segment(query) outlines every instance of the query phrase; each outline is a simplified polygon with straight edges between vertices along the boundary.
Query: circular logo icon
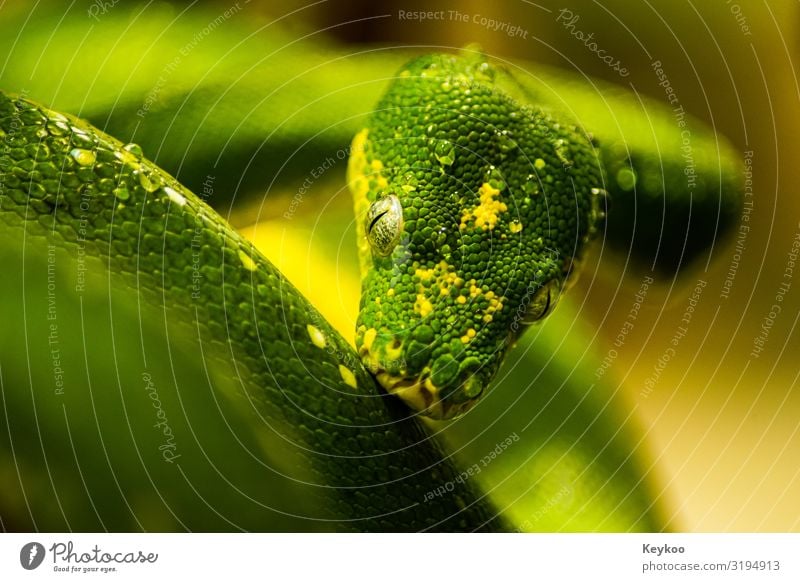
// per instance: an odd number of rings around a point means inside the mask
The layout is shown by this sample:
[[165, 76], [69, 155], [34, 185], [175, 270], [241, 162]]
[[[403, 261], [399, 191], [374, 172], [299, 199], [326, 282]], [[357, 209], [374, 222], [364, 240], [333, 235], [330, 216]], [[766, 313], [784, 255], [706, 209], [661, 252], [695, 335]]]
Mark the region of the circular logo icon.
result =
[[45, 549], [43, 545], [37, 542], [29, 542], [23, 546], [20, 552], [20, 562], [23, 568], [27, 570], [32, 570], [41, 565], [45, 557]]

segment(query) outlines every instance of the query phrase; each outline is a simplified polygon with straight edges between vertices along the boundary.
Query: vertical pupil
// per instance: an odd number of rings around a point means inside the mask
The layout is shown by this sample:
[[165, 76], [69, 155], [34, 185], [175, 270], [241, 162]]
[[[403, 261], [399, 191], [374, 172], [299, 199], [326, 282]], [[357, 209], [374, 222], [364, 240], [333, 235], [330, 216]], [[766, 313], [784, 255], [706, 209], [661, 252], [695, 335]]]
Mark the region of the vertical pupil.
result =
[[399, 235], [402, 230], [402, 210], [398, 198], [393, 195], [388, 195], [374, 202], [370, 208], [365, 219], [365, 227], [367, 239], [375, 254], [382, 256], [388, 256], [399, 240]]
[[371, 234], [374, 228], [380, 219], [384, 217], [390, 211], [386, 210], [374, 218], [368, 227], [368, 234]]

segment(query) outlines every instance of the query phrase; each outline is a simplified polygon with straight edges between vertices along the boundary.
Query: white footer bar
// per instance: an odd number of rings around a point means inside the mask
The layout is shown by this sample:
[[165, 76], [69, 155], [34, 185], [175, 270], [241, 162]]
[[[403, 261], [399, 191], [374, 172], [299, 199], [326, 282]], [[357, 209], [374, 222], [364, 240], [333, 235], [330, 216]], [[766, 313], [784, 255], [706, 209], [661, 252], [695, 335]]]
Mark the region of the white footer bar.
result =
[[4, 534], [0, 536], [0, 580], [157, 580], [196, 575], [202, 579], [247, 580], [315, 580], [357, 582], [382, 582], [420, 580], [462, 581], [518, 578], [524, 580], [688, 580], [717, 580], [800, 581], [800, 534], [362, 534]]

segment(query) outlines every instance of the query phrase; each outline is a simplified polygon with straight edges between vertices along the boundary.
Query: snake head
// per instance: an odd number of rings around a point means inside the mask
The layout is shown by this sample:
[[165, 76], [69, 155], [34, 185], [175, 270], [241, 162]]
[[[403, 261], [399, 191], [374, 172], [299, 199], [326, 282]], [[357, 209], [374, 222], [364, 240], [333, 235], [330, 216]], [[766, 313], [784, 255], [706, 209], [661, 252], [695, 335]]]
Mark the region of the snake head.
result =
[[580, 131], [527, 104], [512, 79], [480, 55], [436, 55], [415, 59], [400, 71], [365, 128], [354, 138], [348, 168], [349, 184], [354, 195], [362, 276], [362, 293], [355, 343], [363, 362], [388, 392], [399, 396], [413, 409], [436, 419], [453, 418], [471, 408], [485, 392], [507, 352], [526, 327], [551, 313], [574, 271], [575, 260], [603, 217], [602, 175], [590, 140]]

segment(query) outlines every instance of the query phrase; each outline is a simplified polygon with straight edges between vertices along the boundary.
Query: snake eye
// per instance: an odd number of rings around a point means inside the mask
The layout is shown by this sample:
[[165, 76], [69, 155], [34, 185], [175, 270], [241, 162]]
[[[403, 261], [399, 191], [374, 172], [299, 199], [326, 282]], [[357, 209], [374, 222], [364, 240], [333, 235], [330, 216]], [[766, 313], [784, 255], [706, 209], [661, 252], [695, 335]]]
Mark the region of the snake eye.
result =
[[388, 195], [375, 201], [368, 210], [365, 221], [365, 230], [368, 241], [374, 253], [379, 256], [384, 257], [390, 254], [399, 241], [403, 230], [403, 212], [401, 203], [396, 195]]
[[556, 279], [552, 279], [538, 289], [529, 304], [524, 318], [522, 323], [531, 324], [542, 319], [551, 313], [555, 308], [558, 302], [561, 292], [561, 287], [560, 282]]

